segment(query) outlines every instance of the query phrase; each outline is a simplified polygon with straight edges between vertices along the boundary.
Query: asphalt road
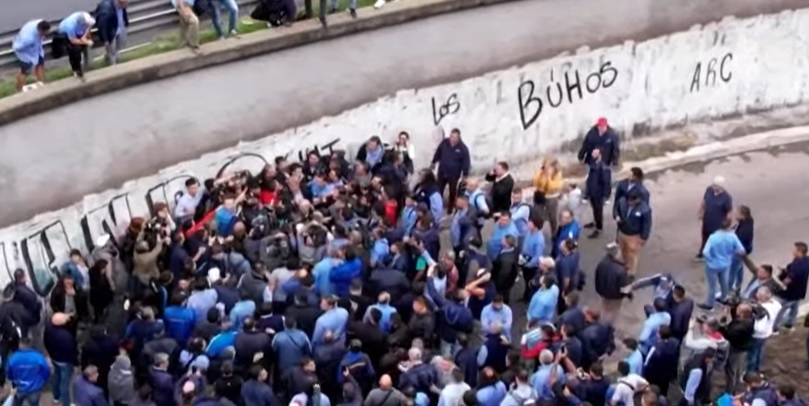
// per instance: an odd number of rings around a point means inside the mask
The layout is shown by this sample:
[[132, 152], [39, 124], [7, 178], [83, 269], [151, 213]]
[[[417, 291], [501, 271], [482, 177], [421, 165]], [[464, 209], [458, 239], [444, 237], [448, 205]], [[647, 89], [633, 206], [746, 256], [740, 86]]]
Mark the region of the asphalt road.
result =
[[[809, 216], [805, 202], [809, 201], [809, 189], [804, 178], [796, 175], [809, 163], [809, 143], [728, 157], [704, 163], [679, 167], [649, 176], [646, 185], [650, 189], [653, 214], [652, 236], [642, 251], [639, 266], [639, 278], [669, 271], [698, 303], [704, 299], [706, 292], [703, 265], [692, 260], [700, 245], [700, 227], [697, 218], [697, 209], [705, 189], [716, 175], [726, 177], [726, 186], [736, 205], [744, 204], [751, 208], [755, 222], [753, 261], [760, 264], [767, 263], [777, 266], [785, 266], [791, 259], [792, 243], [809, 240]], [[605, 246], [615, 234], [615, 222], [607, 220], [605, 233], [599, 239], [589, 240], [583, 232], [580, 240], [581, 266], [588, 276], [588, 282], [582, 295], [584, 304], [599, 309], [600, 301], [595, 292], [592, 279], [595, 267], [603, 257]], [[644, 318], [643, 305], [650, 303], [651, 291], [637, 293], [633, 301], [625, 301], [622, 313], [617, 323], [618, 337], [637, 337]], [[524, 303], [513, 306], [515, 337], [526, 324]], [[588, 205], [584, 211], [585, 222], [592, 219]], [[750, 274], [745, 274], [745, 283], [750, 280]], [[512, 292], [516, 299], [519, 287]]]
[[41, 18], [51, 20], [63, 18], [73, 12], [83, 10], [92, 10], [97, 2], [97, 0], [0, 0], [0, 9], [4, 10], [0, 14], [0, 32], [4, 32], [18, 28], [23, 25], [26, 21]]

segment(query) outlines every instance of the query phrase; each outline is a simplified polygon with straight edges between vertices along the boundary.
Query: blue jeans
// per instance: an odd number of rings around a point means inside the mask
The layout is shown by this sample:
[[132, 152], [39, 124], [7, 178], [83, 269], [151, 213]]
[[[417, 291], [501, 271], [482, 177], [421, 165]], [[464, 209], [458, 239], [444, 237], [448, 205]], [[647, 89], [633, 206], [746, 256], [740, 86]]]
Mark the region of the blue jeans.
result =
[[70, 385], [74, 366], [67, 363], [54, 362], [53, 390], [52, 388], [54, 401], [58, 401], [63, 406], [71, 406]]
[[218, 38], [222, 38], [226, 35], [224, 34], [221, 25], [221, 17], [220, 4], [225, 6], [228, 11], [228, 20], [229, 28], [228, 33], [232, 32], [236, 30], [239, 12], [238, 11], [238, 5], [235, 0], [211, 0], [211, 20]]
[[[351, 9], [356, 10], [357, 8], [357, 0], [348, 0], [348, 8]], [[331, 10], [335, 10], [339, 8], [340, 0], [331, 0]]]
[[14, 397], [13, 406], [22, 406], [26, 403], [31, 406], [38, 406], [39, 404], [41, 392], [39, 391], [26, 394], [17, 393]]
[[764, 347], [766, 340], [754, 338], [752, 345], [747, 355], [747, 372], [759, 372], [761, 364], [763, 357]]
[[[776, 318], [775, 322], [773, 326], [774, 331], [777, 331], [782, 325], [789, 328], [794, 327], [797, 318], [800, 301], [784, 301], [781, 309]], [[787, 317], [784, 319], [785, 315]]]
[[729, 287], [731, 290], [736, 289], [742, 289], [743, 285], [744, 269], [744, 265], [740, 257], [734, 256], [729, 273], [728, 282]]
[[729, 270], [728, 268], [718, 269], [711, 269], [706, 266], [705, 271], [708, 288], [708, 295], [705, 302], [706, 305], [711, 306], [715, 306], [715, 299], [717, 291], [717, 284], [722, 297], [724, 298], [728, 293], [728, 278]]

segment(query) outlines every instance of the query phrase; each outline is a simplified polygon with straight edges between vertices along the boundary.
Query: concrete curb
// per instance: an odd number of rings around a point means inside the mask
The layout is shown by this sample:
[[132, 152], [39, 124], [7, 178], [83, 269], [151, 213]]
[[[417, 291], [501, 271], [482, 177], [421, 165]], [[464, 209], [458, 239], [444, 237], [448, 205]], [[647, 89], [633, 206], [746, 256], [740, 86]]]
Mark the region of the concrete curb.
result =
[[211, 43], [203, 46], [201, 55], [196, 55], [185, 49], [165, 53], [88, 73], [86, 84], [67, 79], [55, 82], [40, 90], [17, 95], [0, 100], [0, 126], [59, 106], [144, 83], [162, 79], [205, 68], [228, 63], [284, 49], [307, 45], [316, 42], [372, 30], [462, 10], [508, 2], [517, 0], [408, 0], [389, 4], [381, 10], [360, 10], [357, 20], [345, 15], [330, 16], [328, 30], [323, 30], [317, 20], [302, 21], [289, 28], [272, 29], [244, 35], [239, 39]]

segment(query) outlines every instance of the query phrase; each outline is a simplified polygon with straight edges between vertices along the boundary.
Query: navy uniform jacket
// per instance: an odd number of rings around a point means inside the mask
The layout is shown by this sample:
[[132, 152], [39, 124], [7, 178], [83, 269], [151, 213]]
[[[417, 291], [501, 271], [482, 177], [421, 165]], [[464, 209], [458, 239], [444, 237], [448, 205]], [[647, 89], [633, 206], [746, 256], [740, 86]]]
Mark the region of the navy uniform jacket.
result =
[[581, 148], [578, 154], [578, 160], [589, 165], [592, 161], [592, 151], [596, 149], [600, 149], [602, 154], [602, 159], [605, 164], [612, 167], [618, 163], [620, 156], [620, 140], [618, 136], [612, 128], [608, 127], [604, 135], [599, 135], [597, 126], [593, 126], [586, 135]]
[[611, 178], [612, 172], [609, 166], [607, 166], [602, 160], [600, 161], [590, 163], [589, 167], [590, 169], [586, 181], [587, 191], [588, 195], [591, 200], [597, 199], [606, 201], [611, 196]]
[[645, 241], [649, 239], [652, 223], [652, 215], [651, 208], [645, 202], [641, 201], [634, 206], [630, 206], [626, 200], [619, 202], [618, 212], [618, 216], [621, 220], [619, 227], [620, 232], [626, 235], [639, 235]]
[[650, 206], [650, 193], [642, 182], [633, 183], [628, 179], [623, 179], [616, 185], [613, 208], [613, 217], [618, 217], [618, 208], [621, 201], [628, 199], [629, 192], [632, 190], [637, 190], [640, 194], [642, 202], [643, 201]]

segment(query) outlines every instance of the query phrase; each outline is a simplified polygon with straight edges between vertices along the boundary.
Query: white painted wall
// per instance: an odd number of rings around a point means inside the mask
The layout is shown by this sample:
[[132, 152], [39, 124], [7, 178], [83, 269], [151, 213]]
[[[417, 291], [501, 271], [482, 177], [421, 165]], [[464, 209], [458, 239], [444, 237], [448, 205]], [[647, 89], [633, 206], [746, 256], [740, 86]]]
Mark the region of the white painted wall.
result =
[[[1, 230], [0, 238], [0, 281], [16, 266], [25, 266], [22, 244], [26, 240], [31, 266], [46, 277], [49, 262], [62, 263], [70, 246], [87, 250], [80, 222], [85, 216], [92, 238], [100, 234], [101, 224], [113, 211], [120, 226], [131, 216], [148, 214], [145, 197], [150, 194], [155, 201], [170, 200], [189, 174], [202, 178], [213, 177], [224, 163], [244, 153], [257, 154], [270, 161], [277, 155], [297, 156], [300, 151], [337, 142], [334, 147], [352, 150], [374, 133], [391, 141], [401, 129], [409, 132], [416, 145], [418, 166], [426, 166], [441, 135], [435, 124], [444, 104], [447, 113], [438, 124], [445, 129], [461, 128], [477, 171], [488, 168], [496, 160], [520, 162], [558, 151], [564, 143], [577, 140], [599, 116], [607, 116], [614, 127], [631, 138], [633, 128], [660, 128], [805, 102], [809, 94], [809, 9], [743, 20], [729, 20], [641, 43], [627, 42], [620, 46], [594, 50], [582, 49], [575, 53], [454, 83], [424, 89], [408, 90], [329, 118], [168, 168], [153, 176], [132, 181], [118, 189], [87, 197], [74, 206]], [[239, 159], [233, 166], [258, 170], [264, 161], [253, 156]], [[568, 84], [574, 84], [578, 72], [581, 93], [566, 90]], [[41, 245], [45, 235], [55, 258], [49, 257]], [[533, 120], [539, 102], [542, 112]], [[527, 106], [522, 118], [520, 105]], [[533, 96], [528, 92], [533, 83]]]

